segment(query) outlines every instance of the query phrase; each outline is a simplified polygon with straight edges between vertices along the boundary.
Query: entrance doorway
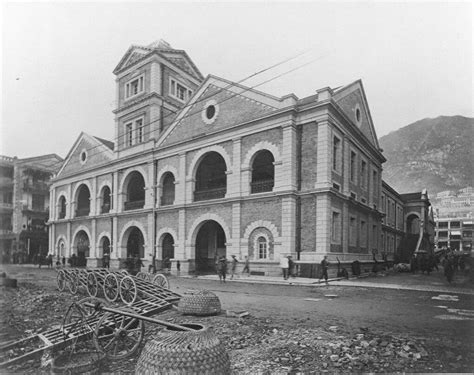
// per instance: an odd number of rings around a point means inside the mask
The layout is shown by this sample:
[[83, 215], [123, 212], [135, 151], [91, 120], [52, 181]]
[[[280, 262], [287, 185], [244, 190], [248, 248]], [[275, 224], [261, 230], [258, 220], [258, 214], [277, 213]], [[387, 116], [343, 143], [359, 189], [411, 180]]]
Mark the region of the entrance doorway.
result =
[[77, 266], [86, 266], [87, 262], [87, 257], [89, 257], [89, 253], [90, 245], [89, 238], [86, 232], [84, 231], [80, 231], [77, 235], [76, 239], [77, 259]]
[[134, 258], [138, 257], [140, 258], [144, 258], [144, 238], [142, 232], [137, 227], [133, 227], [129, 235], [127, 242], [127, 258]]
[[214, 273], [216, 270], [215, 264], [217, 259], [222, 256], [226, 256], [226, 238], [224, 230], [216, 221], [211, 220], [204, 223], [199, 230], [196, 239], [196, 247], [195, 251], [196, 257], [196, 271], [200, 273], [206, 273], [210, 272]]

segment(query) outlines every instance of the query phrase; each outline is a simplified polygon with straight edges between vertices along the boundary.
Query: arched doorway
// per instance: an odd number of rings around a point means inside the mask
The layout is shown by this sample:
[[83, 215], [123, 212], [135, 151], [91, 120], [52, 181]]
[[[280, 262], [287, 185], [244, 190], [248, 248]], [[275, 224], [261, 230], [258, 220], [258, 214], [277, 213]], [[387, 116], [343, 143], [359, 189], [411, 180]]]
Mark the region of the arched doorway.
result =
[[201, 161], [196, 172], [196, 179], [194, 195], [194, 201], [200, 201], [220, 198], [224, 198], [226, 193], [226, 183], [227, 185], [226, 173], [227, 167], [224, 158], [218, 153], [213, 151], [206, 154], [206, 155]]
[[174, 175], [170, 172], [166, 172], [162, 179], [162, 187], [161, 204], [162, 206], [175, 204], [174, 203], [175, 197], [175, 180]]
[[174, 258], [174, 241], [172, 235], [168, 233], [163, 236], [162, 245], [162, 258], [163, 260], [167, 258], [172, 259]]
[[145, 182], [143, 177], [141, 173], [135, 171], [130, 174], [129, 179], [126, 190], [127, 201], [124, 204], [124, 210], [129, 210], [140, 209], [144, 207], [145, 199]]
[[87, 262], [87, 257], [89, 257], [90, 243], [89, 238], [86, 232], [82, 230], [76, 235], [75, 248], [77, 252], [77, 258], [76, 265], [79, 266], [86, 266]]
[[90, 212], [90, 203], [91, 197], [89, 189], [85, 184], [82, 184], [79, 188], [76, 201], [77, 201], [76, 216], [77, 217], [79, 217], [88, 216]]
[[111, 204], [111, 192], [109, 187], [105, 186], [102, 190], [100, 197], [101, 201], [101, 205], [100, 212], [103, 213], [108, 213], [110, 212]]
[[110, 239], [106, 236], [102, 237], [102, 238], [100, 242], [99, 249], [98, 257], [100, 258], [106, 255], [110, 256]]
[[410, 234], [419, 234], [420, 232], [420, 220], [418, 216], [414, 214], [412, 214], [407, 217], [406, 226], [407, 224], [407, 233]]
[[215, 272], [215, 263], [218, 258], [222, 256], [226, 256], [226, 238], [225, 233], [220, 224], [213, 220], [209, 220], [204, 223], [199, 230], [196, 237], [195, 251], [196, 257], [196, 271], [201, 273], [210, 272]]
[[132, 227], [127, 240], [127, 258], [131, 257], [132, 258], [138, 257], [140, 258], [144, 258], [144, 238], [142, 233], [138, 227]]
[[274, 169], [275, 171], [274, 163], [274, 159], [273, 155], [270, 151], [266, 150], [260, 150], [256, 155], [252, 164], [252, 172], [251, 193], [256, 193], [272, 191], [274, 186]]

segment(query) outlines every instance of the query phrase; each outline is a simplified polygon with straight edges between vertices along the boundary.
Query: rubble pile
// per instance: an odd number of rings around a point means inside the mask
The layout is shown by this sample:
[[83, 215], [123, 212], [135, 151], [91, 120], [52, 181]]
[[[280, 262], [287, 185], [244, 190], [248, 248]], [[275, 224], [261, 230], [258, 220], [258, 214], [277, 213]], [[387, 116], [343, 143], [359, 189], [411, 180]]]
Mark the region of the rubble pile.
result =
[[[342, 373], [377, 372], [381, 373], [402, 372], [473, 372], [474, 354], [469, 352], [461, 340], [456, 342], [440, 337], [434, 332], [426, 337], [403, 336], [395, 333], [377, 331], [364, 327], [349, 328], [339, 322], [333, 317], [329, 317], [316, 326], [313, 321], [303, 318], [273, 318], [270, 311], [266, 317], [258, 317], [240, 312], [231, 314], [223, 313], [217, 316], [200, 317], [184, 316], [171, 310], [159, 315], [159, 319], [179, 324], [193, 322], [199, 323], [212, 328], [230, 355], [232, 372], [236, 374], [254, 374], [319, 373], [323, 372]], [[71, 302], [81, 298], [67, 293], [61, 293], [51, 290], [47, 291], [36, 285], [21, 283], [18, 288], [6, 291], [0, 298], [2, 313], [0, 329], [16, 339], [48, 329], [61, 323], [67, 308]], [[107, 362], [104, 372], [128, 374], [133, 373], [139, 356], [139, 351], [136, 356], [113, 362]], [[33, 374], [38, 372], [38, 361], [29, 360], [15, 369], [24, 374]], [[152, 324], [146, 324], [146, 335], [141, 347], [163, 327]]]

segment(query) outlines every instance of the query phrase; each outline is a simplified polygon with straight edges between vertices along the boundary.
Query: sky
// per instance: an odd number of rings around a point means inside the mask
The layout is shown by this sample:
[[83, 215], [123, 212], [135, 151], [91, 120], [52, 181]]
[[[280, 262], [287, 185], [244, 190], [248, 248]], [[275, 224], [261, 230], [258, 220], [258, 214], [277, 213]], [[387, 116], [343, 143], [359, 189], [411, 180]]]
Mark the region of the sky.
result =
[[241, 83], [276, 96], [282, 96], [293, 93], [300, 98], [313, 94], [322, 87], [337, 87], [362, 79], [378, 138], [422, 118], [444, 115], [459, 115], [473, 117], [473, 2], [346, 2], [336, 1], [276, 2], [271, 1], [235, 2], [31, 2], [3, 1], [1, 7], [1, 72], [2, 99], [1, 104], [0, 155], [27, 157], [53, 153], [65, 157], [81, 131], [113, 141], [114, 133], [115, 77], [112, 72], [131, 44], [146, 45], [163, 38], [174, 48], [185, 50], [204, 75], [211, 74], [234, 81], [240, 81], [253, 74], [289, 59], [284, 63]]

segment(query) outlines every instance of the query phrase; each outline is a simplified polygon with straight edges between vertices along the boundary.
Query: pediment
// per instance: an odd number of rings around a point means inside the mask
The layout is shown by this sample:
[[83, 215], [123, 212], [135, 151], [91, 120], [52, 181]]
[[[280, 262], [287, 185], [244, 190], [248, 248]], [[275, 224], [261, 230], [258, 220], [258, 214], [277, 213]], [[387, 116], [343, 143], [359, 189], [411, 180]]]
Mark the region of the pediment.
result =
[[333, 96], [333, 100], [341, 109], [348, 118], [352, 121], [354, 125], [358, 127], [372, 145], [374, 145], [378, 150], [379, 146], [374, 125], [371, 116], [368, 104], [362, 84], [363, 83], [359, 80], [351, 84], [336, 90]]
[[114, 159], [114, 154], [112, 150], [96, 138], [85, 133], [81, 133], [69, 152], [62, 166], [57, 175], [57, 177], [61, 177], [63, 175], [68, 175], [102, 164], [109, 162]]
[[[158, 146], [166, 146], [195, 138], [239, 125], [261, 117], [278, 109], [281, 103], [278, 99], [236, 84], [213, 77], [208, 77], [191, 101], [177, 117], [173, 124], [166, 131], [158, 142]], [[215, 116], [208, 118], [209, 113], [207, 111], [208, 106], [214, 106]]]

